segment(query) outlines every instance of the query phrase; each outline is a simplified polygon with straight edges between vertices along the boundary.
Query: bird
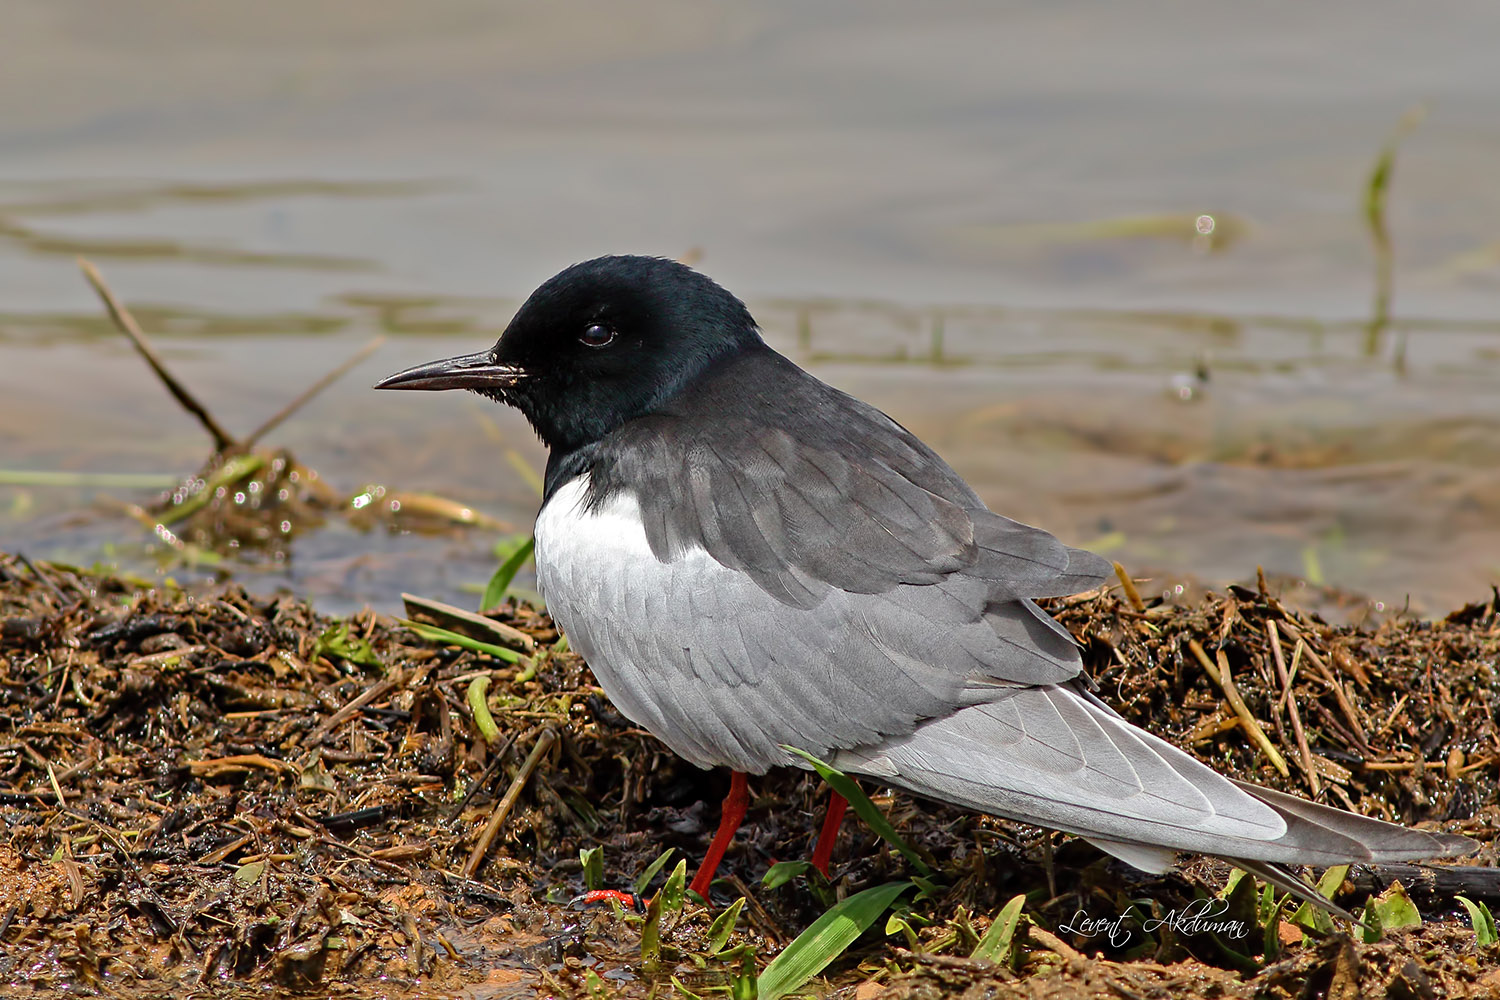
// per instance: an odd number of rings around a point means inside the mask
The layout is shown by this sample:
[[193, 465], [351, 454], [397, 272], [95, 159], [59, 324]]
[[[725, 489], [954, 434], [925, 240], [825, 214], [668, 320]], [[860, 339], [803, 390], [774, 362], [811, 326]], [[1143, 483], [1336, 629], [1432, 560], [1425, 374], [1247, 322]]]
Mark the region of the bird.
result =
[[[1309, 885], [1292, 866], [1419, 860], [1469, 853], [1471, 840], [1379, 821], [1221, 775], [1174, 745], [1126, 721], [1096, 693], [1074, 637], [1035, 602], [1096, 588], [1113, 573], [1112, 563], [992, 510], [942, 458], [889, 415], [817, 379], [768, 345], [745, 304], [706, 275], [668, 258], [615, 254], [570, 265], [528, 296], [491, 349], [411, 367], [377, 383], [381, 389], [473, 391], [519, 410], [549, 450], [534, 548], [538, 588], [548, 610], [618, 710], [695, 766], [732, 770], [720, 826], [691, 887], [703, 898], [748, 806], [746, 776], [808, 763], [792, 747], [856, 775], [933, 800], [1076, 835], [1143, 872], [1165, 873], [1183, 852], [1221, 857], [1299, 897], [1348, 916]], [[835, 795], [813, 859], [824, 873], [844, 801]]]

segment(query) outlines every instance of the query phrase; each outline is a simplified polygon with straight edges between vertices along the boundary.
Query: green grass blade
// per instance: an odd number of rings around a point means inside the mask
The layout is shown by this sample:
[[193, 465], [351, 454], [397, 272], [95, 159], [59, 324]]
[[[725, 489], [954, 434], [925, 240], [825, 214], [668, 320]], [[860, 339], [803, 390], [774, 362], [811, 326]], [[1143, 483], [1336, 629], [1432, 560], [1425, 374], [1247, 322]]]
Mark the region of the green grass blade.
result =
[[106, 489], [170, 489], [180, 481], [180, 477], [170, 473], [95, 473], [42, 470], [0, 469], [0, 485], [40, 487], [88, 487]]
[[657, 897], [661, 900], [664, 913], [674, 914], [681, 911], [685, 902], [686, 872], [687, 860], [683, 859], [677, 865], [663, 886]]
[[1470, 917], [1476, 940], [1476, 944], [1481, 947], [1487, 947], [1500, 942], [1500, 933], [1497, 933], [1497, 925], [1493, 914], [1483, 902], [1477, 902], [1461, 895], [1455, 895], [1455, 899], [1464, 906]]
[[739, 917], [746, 903], [745, 897], [740, 897], [724, 911], [715, 918], [709, 929], [707, 954], [711, 956], [717, 955], [725, 946], [737, 923]]
[[521, 654], [499, 646], [476, 640], [456, 632], [406, 619], [402, 619], [401, 623], [426, 640], [447, 645], [456, 645], [473, 651], [480, 652], [510, 663], [518, 663], [522, 658]]
[[778, 862], [772, 865], [763, 876], [762, 883], [763, 888], [770, 890], [781, 886], [812, 869], [810, 861], [798, 860]]
[[[1328, 912], [1321, 907], [1317, 907], [1305, 902], [1300, 905], [1291, 918], [1291, 922], [1303, 927], [1313, 929], [1325, 935], [1334, 933], [1335, 928]], [[1346, 864], [1328, 868], [1317, 883], [1317, 890], [1324, 898], [1332, 900], [1347, 876], [1350, 866]]]
[[501, 564], [486, 586], [481, 601], [480, 611], [483, 612], [500, 604], [519, 570], [533, 554], [535, 539], [533, 535], [516, 548]]
[[844, 899], [822, 915], [779, 954], [758, 977], [759, 1000], [777, 1000], [798, 989], [840, 955], [904, 893], [914, 887], [910, 881], [900, 881], [868, 889]]
[[783, 744], [784, 749], [805, 759], [828, 785], [845, 798], [856, 812], [874, 832], [905, 856], [921, 875], [929, 877], [932, 873], [931, 869], [916, 852], [900, 835], [854, 780], [837, 769], [802, 750]]
[[640, 951], [642, 967], [647, 973], [655, 973], [659, 965], [661, 946], [660, 934], [662, 911], [662, 897], [659, 892], [649, 903], [642, 927]]
[[579, 853], [585, 888], [590, 891], [602, 890], [604, 886], [603, 857], [602, 847], [596, 846], [589, 848], [581, 849]]
[[1017, 931], [1021, 924], [1026, 896], [1021, 893], [1007, 902], [980, 940], [971, 955], [972, 960], [1011, 964], [1018, 949]]
[[643, 896], [651, 882], [677, 849], [669, 847], [650, 864], [634, 882], [633, 889], [636, 894]]

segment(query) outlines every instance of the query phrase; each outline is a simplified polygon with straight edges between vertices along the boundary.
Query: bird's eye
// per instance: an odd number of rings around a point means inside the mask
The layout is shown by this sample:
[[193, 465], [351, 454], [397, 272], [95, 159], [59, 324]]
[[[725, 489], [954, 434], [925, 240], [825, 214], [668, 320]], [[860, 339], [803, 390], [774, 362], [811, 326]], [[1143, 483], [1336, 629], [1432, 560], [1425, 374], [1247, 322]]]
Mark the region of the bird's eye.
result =
[[605, 347], [615, 339], [616, 335], [614, 330], [601, 324], [590, 324], [579, 337], [579, 342], [588, 347], [597, 348]]

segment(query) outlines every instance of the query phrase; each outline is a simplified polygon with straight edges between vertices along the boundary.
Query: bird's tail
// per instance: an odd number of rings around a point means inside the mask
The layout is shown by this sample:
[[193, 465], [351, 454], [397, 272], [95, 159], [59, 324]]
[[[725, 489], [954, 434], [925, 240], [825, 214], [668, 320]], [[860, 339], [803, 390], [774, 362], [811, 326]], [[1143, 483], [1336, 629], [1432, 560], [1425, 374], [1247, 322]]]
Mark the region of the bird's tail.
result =
[[1222, 857], [1302, 898], [1341, 912], [1285, 867], [1289, 865], [1422, 860], [1468, 854], [1476, 846], [1466, 838], [1405, 828], [1224, 777], [1182, 751], [1132, 725], [1091, 696], [1068, 685], [1023, 688], [923, 724], [910, 734], [839, 753], [834, 765], [925, 796], [1001, 816], [1080, 835], [1138, 868], [1161, 873], [1173, 864], [1177, 850]]

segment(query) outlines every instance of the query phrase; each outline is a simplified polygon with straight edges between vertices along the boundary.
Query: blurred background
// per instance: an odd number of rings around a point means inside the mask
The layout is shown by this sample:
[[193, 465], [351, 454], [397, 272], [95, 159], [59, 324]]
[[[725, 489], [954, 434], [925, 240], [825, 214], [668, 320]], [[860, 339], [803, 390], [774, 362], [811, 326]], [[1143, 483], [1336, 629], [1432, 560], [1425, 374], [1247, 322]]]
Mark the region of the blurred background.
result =
[[[0, 41], [0, 549], [147, 574], [230, 573], [258, 591], [287, 585], [329, 611], [396, 610], [402, 589], [471, 605], [509, 539], [530, 529], [543, 453], [519, 416], [471, 395], [375, 394], [371, 382], [410, 363], [486, 347], [530, 289], [569, 263], [610, 251], [684, 256], [749, 302], [770, 341], [823, 378], [880, 406], [939, 449], [995, 508], [1121, 560], [1159, 593], [1189, 578], [1216, 588], [1264, 570], [1290, 591], [1337, 587], [1369, 598], [1344, 605], [1444, 614], [1500, 579], [1500, 6], [1486, 0], [1415, 6], [1393, 0], [1240, 6], [1172, 3], [800, 3], [267, 0], [254, 4], [9, 0]], [[328, 488], [328, 511], [262, 544], [219, 551], [152, 528], [159, 487], [196, 471], [213, 449], [110, 322], [74, 262], [92, 259], [177, 372], [224, 425], [243, 435], [380, 332], [384, 346], [261, 442], [293, 453]], [[441, 516], [345, 517], [398, 496], [437, 495], [490, 520], [452, 529]]]

